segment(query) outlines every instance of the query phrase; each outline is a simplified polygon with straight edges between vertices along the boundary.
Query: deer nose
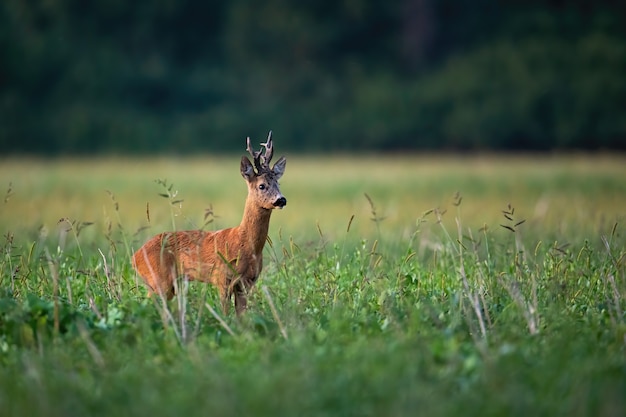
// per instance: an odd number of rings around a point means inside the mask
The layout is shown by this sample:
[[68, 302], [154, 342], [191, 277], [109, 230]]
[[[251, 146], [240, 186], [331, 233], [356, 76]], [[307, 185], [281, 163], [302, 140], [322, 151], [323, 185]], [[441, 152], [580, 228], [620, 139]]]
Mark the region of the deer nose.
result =
[[279, 198], [272, 204], [276, 207], [282, 208], [283, 207], [287, 204], [287, 201], [285, 197], [281, 197]]

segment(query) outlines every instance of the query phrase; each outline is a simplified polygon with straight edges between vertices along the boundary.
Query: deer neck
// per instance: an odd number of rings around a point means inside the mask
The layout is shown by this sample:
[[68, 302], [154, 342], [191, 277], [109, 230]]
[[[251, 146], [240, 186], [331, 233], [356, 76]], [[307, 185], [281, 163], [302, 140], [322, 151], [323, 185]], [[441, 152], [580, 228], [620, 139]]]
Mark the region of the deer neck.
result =
[[254, 253], [258, 253], [262, 252], [268, 233], [271, 214], [272, 211], [267, 209], [261, 208], [248, 198], [245, 205], [243, 217], [240, 225], [239, 226], [239, 233], [242, 245], [246, 247], [254, 250]]

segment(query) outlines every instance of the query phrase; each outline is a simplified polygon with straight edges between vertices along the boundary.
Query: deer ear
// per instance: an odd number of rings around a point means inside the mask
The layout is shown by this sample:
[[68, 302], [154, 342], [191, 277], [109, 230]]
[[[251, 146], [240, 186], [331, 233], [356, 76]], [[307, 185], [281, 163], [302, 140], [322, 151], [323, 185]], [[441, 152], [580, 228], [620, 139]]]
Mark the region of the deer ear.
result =
[[248, 181], [249, 181], [253, 178], [255, 174], [254, 169], [251, 163], [247, 157], [243, 156], [241, 160], [240, 168], [241, 172], [241, 175]]
[[284, 156], [283, 156], [275, 163], [272, 169], [273, 172], [276, 179], [278, 179], [283, 175], [285, 168], [286, 164], [286, 160]]

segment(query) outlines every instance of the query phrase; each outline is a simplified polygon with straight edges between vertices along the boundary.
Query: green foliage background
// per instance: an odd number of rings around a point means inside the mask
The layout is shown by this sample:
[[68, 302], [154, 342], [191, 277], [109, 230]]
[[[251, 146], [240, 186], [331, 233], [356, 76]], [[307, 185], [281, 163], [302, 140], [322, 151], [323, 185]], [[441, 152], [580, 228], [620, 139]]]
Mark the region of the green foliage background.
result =
[[626, 92], [626, 23], [624, 6], [614, 1], [458, 1], [410, 0], [383, 3], [370, 0], [330, 1], [177, 1], [171, 0], [127, 2], [114, 0], [41, 2], [28, 0], [5, 0], [0, 6], [0, 152], [49, 154], [72, 153], [183, 153], [239, 149], [242, 137], [262, 137], [272, 128], [286, 149], [302, 151], [440, 149], [624, 149], [626, 145], [626, 119], [623, 115]]

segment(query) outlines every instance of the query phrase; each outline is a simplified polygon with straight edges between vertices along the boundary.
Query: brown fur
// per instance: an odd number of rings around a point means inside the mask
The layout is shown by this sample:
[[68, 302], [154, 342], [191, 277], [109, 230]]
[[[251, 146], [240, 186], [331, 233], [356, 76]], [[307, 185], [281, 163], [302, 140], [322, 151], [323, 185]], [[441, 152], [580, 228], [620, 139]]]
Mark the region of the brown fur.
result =
[[213, 232], [199, 230], [167, 232], [156, 235], [147, 241], [133, 256], [133, 266], [149, 287], [151, 293], [156, 293], [168, 299], [175, 295], [175, 280], [181, 277], [213, 284], [218, 288], [223, 311], [227, 314], [232, 296], [235, 295], [235, 308], [238, 315], [246, 309], [248, 292], [255, 283], [263, 266], [263, 248], [267, 237], [272, 210], [277, 207], [282, 208], [287, 202], [279, 191], [278, 180], [283, 173], [286, 161], [283, 157], [270, 169], [268, 164], [271, 157], [272, 149], [271, 136], [267, 141], [265, 158], [251, 151], [257, 171], [245, 156], [241, 159], [241, 173], [248, 185], [248, 192], [242, 220], [238, 226]]

